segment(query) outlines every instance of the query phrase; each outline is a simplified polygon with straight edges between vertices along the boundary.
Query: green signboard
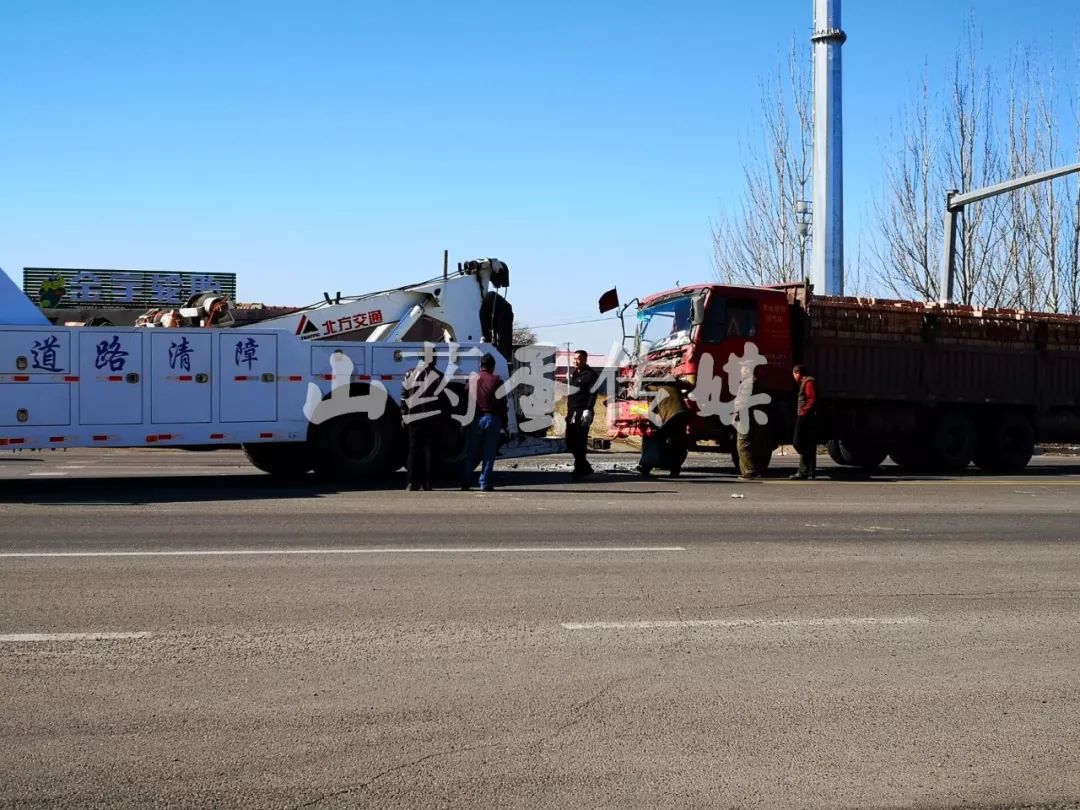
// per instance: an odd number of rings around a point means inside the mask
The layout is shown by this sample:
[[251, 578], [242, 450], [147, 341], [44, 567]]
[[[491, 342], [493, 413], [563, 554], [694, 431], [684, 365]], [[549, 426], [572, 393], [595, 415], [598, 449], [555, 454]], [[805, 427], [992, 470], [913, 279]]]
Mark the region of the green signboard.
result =
[[236, 286], [236, 275], [231, 273], [192, 273], [93, 269], [24, 268], [23, 291], [36, 304], [46, 309], [127, 308], [146, 309], [158, 307], [183, 305], [195, 294], [214, 290], [235, 300]]

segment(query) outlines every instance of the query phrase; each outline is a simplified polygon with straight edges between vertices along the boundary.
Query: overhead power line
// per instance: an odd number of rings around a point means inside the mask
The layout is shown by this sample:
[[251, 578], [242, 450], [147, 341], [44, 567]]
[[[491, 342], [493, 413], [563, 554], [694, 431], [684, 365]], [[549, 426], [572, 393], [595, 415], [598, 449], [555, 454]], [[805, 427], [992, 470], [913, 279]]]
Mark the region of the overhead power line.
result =
[[528, 328], [533, 329], [551, 328], [564, 326], [618, 320], [614, 317], [602, 317], [595, 318], [539, 325], [528, 325]]

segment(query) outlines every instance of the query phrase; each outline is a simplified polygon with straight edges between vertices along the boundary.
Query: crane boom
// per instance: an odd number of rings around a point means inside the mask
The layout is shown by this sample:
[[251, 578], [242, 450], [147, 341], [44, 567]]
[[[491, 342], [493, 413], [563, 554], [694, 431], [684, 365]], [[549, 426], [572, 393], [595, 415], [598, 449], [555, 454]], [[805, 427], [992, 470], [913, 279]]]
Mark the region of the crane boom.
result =
[[497, 259], [485, 258], [460, 264], [457, 273], [396, 289], [355, 296], [329, 298], [312, 306], [241, 328], [273, 329], [291, 333], [304, 339], [321, 340], [343, 336], [373, 342], [402, 339], [417, 322], [426, 316], [442, 327], [442, 341], [470, 342], [482, 340], [484, 332], [481, 320], [481, 310], [485, 296], [494, 287], [508, 287], [509, 271], [505, 263]]

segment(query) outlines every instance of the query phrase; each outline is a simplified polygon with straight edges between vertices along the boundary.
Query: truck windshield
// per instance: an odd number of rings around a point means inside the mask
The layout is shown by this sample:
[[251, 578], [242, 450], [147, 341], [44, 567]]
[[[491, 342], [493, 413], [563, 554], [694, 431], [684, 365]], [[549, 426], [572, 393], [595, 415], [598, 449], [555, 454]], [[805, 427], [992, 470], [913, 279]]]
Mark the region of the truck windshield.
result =
[[684, 345], [689, 342], [690, 336], [692, 305], [692, 297], [686, 296], [665, 301], [643, 309], [638, 312], [637, 355], [664, 348]]

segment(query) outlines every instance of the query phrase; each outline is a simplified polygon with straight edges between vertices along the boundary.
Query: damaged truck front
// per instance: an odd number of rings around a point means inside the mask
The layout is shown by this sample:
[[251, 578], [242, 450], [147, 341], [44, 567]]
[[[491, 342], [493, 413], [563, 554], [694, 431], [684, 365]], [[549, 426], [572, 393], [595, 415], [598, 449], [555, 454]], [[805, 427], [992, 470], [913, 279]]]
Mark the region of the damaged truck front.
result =
[[768, 404], [762, 405], [767, 418], [765, 437], [774, 448], [790, 435], [790, 406], [793, 396], [790, 306], [784, 289], [709, 285], [693, 285], [662, 292], [640, 301], [629, 362], [619, 371], [617, 398], [609, 405], [613, 438], [647, 435], [654, 427], [656, 393], [661, 387], [678, 390], [690, 414], [688, 433], [694, 449], [731, 453], [735, 451], [734, 403], [739, 387], [738, 371], [748, 358], [757, 358], [754, 393], [767, 395]]

